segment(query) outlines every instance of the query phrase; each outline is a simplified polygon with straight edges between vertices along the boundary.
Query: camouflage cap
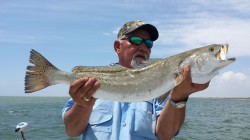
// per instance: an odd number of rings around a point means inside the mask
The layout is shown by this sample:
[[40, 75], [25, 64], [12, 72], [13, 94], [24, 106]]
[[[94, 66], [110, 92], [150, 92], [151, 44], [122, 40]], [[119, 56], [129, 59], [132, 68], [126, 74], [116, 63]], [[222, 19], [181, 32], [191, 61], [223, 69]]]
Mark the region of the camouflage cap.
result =
[[131, 21], [124, 24], [123, 27], [119, 30], [118, 34], [118, 38], [119, 40], [122, 36], [132, 32], [136, 30], [137, 29], [142, 29], [147, 31], [147, 33], [148, 31], [151, 37], [152, 42], [153, 41], [157, 40], [158, 36], [158, 31], [156, 27], [150, 24], [146, 24], [143, 22], [139, 20], [133, 20], [135, 21]]

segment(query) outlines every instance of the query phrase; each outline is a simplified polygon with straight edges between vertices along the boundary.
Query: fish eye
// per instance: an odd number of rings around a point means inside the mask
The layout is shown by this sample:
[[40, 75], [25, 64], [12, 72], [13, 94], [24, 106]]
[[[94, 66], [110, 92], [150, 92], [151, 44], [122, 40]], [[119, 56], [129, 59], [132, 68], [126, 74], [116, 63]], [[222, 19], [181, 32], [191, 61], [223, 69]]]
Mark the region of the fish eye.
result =
[[210, 48], [209, 49], [210, 52], [214, 52], [214, 48], [212, 47]]

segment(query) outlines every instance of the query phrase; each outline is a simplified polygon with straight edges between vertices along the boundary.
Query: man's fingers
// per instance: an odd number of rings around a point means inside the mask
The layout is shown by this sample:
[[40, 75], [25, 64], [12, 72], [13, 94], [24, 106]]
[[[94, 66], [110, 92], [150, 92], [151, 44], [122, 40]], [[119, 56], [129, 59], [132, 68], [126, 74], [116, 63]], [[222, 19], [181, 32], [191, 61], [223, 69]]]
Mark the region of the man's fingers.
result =
[[80, 79], [73, 81], [70, 85], [69, 93], [72, 94], [77, 93], [77, 92], [80, 88], [81, 87], [86, 83], [88, 79], [86, 78], [80, 78]]
[[184, 73], [183, 74], [184, 80], [186, 83], [190, 83], [191, 85], [192, 81], [191, 74], [191, 70], [189, 65], [185, 65], [184, 68]]
[[205, 89], [209, 86], [210, 80], [208, 83], [202, 84], [193, 84], [194, 90], [195, 92], [204, 90]]
[[96, 78], [81, 78], [77, 80], [73, 81], [70, 86], [69, 93], [70, 95], [77, 104], [81, 106], [93, 106], [95, 102], [96, 99], [92, 97], [93, 95], [97, 90], [100, 86], [100, 84], [97, 80]]
[[100, 84], [95, 78], [91, 78], [85, 85], [85, 88], [83, 87], [84, 88], [82, 92], [86, 92], [83, 98], [86, 100], [84, 101], [90, 100], [91, 99], [93, 95], [97, 90], [100, 86]]
[[87, 96], [87, 95], [89, 91], [97, 80], [95, 78], [92, 78], [88, 79], [86, 83], [81, 87], [80, 88], [78, 92], [79, 92], [83, 95], [80, 97], [84, 99], [87, 100], [91, 97]]
[[101, 84], [97, 81], [93, 84], [93, 85], [91, 89], [89, 90], [85, 96], [88, 100], [89, 99], [92, 98], [93, 94], [98, 90]]
[[93, 106], [96, 100], [95, 98], [91, 97], [87, 102], [84, 98], [80, 98], [82, 99], [77, 102], [82, 106], [88, 107], [89, 106]]

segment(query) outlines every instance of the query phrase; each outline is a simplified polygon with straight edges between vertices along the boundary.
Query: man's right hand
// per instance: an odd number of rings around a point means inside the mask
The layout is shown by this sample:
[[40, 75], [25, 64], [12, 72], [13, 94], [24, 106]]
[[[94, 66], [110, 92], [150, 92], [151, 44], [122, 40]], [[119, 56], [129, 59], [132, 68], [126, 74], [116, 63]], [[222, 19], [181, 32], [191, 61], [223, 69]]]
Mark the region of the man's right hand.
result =
[[71, 83], [69, 91], [70, 96], [71, 96], [75, 103], [64, 115], [65, 130], [68, 136], [73, 137], [79, 136], [86, 128], [88, 124], [88, 121], [92, 111], [92, 109], [96, 99], [92, 97], [93, 95], [101, 85], [97, 80], [96, 78], [81, 78]]
[[94, 104], [96, 99], [92, 97], [93, 95], [99, 88], [101, 84], [98, 82], [96, 78], [80, 78], [80, 79], [73, 81], [70, 86], [69, 93], [72, 98], [78, 106], [85, 107], [92, 107]]

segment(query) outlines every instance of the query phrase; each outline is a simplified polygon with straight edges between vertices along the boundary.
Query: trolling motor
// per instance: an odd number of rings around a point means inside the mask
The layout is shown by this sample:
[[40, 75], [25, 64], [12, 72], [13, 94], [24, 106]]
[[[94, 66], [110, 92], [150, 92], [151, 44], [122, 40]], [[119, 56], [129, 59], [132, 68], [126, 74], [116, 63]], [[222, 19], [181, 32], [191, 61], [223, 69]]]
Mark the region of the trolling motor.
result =
[[20, 130], [21, 134], [22, 140], [25, 140], [24, 133], [25, 128], [28, 126], [28, 123], [24, 122], [20, 122], [16, 127], [15, 132], [19, 132]]

